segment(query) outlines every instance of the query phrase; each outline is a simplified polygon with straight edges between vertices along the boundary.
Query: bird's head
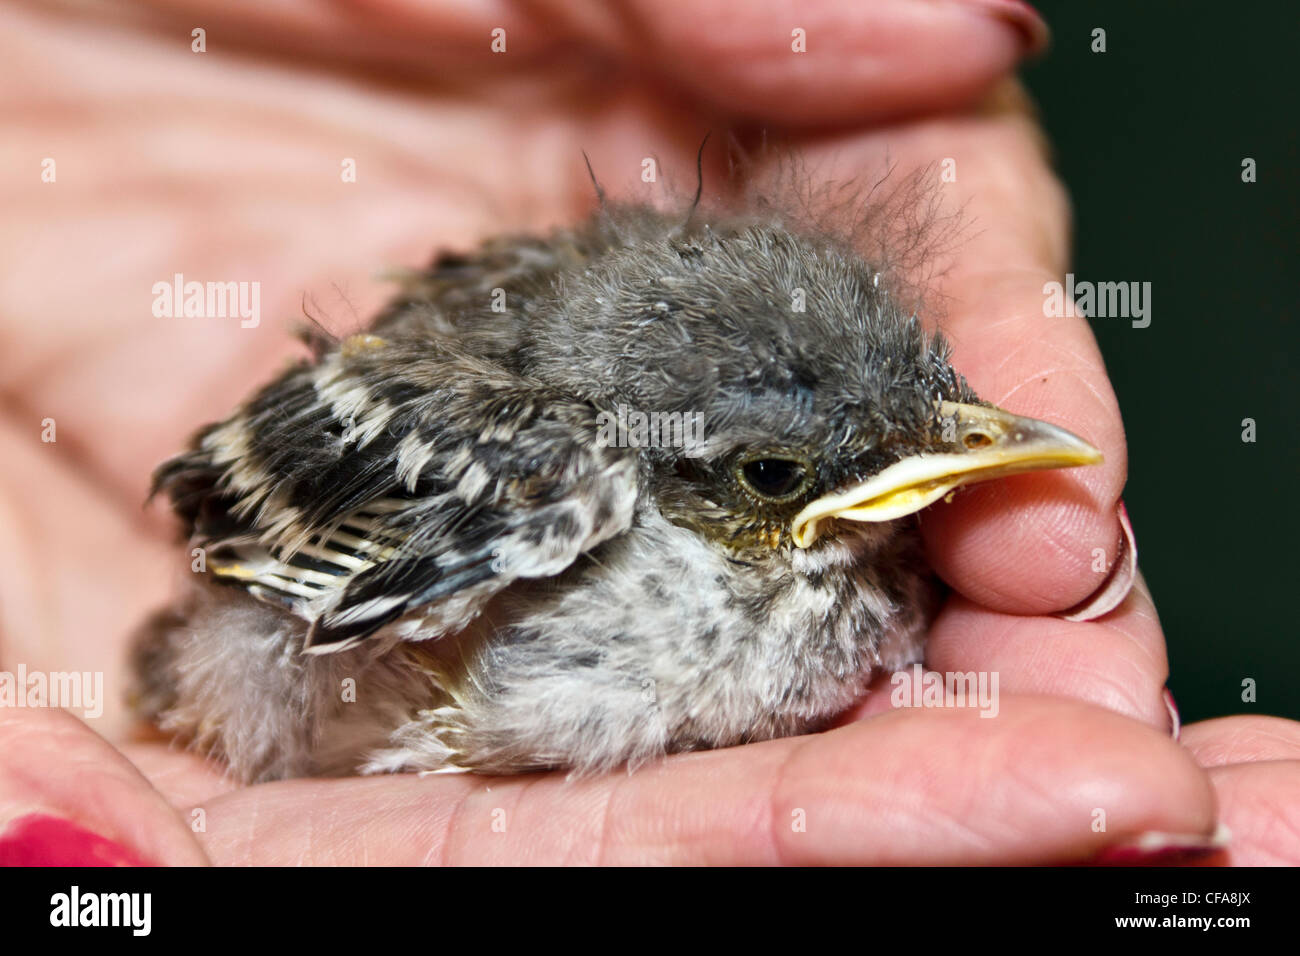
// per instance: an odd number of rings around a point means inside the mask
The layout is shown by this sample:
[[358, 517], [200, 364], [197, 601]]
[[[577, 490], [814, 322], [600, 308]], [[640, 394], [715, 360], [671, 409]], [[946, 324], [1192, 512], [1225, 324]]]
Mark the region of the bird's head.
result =
[[962, 485], [1019, 472], [1101, 462], [1101, 454], [1087, 442], [1052, 424], [1011, 414], [980, 401], [950, 363], [943, 337], [927, 337], [916, 318], [896, 304], [878, 273], [850, 252], [830, 242], [799, 237], [773, 225], [741, 224], [655, 237], [616, 248], [564, 280], [551, 315], [542, 314], [533, 330], [533, 372], [584, 396], [604, 412], [602, 440], [640, 447], [648, 494], [664, 516], [749, 559], [811, 547], [840, 521], [890, 522], [912, 514]]

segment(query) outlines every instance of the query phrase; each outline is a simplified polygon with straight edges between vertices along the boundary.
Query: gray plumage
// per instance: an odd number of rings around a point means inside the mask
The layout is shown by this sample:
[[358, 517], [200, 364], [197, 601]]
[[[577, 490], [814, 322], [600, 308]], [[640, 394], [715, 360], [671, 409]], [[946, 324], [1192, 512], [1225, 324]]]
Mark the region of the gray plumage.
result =
[[[831, 239], [796, 235], [774, 217], [685, 217], [610, 205], [581, 229], [490, 242], [470, 256], [444, 256], [409, 282], [368, 333], [320, 347], [157, 471], [154, 489], [166, 495], [207, 563], [179, 604], [153, 620], [136, 648], [137, 709], [203, 751], [218, 755], [242, 779], [399, 770], [602, 770], [682, 750], [735, 744], [815, 730], [860, 697], [874, 669], [918, 661], [933, 596], [911, 519], [869, 524], [837, 522], [806, 550], [790, 542], [790, 520], [807, 503], [943, 443], [936, 403], [977, 401], [948, 363], [946, 347], [896, 306], [878, 272]], [[618, 447], [600, 439], [618, 408], [700, 418], [704, 439], [695, 447]]]

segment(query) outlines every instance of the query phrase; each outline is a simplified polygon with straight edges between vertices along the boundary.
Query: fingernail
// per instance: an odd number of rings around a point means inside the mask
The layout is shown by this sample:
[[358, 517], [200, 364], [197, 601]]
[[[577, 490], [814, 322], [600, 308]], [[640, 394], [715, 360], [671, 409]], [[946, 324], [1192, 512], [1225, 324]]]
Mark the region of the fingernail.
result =
[[33, 813], [15, 820], [0, 836], [0, 866], [67, 866], [78, 867], [145, 866], [151, 865], [126, 846], [103, 837], [70, 821], [45, 814]]
[[1035, 8], [1023, 0], [961, 0], [965, 5], [976, 7], [1010, 23], [1020, 32], [1028, 55], [1040, 54], [1047, 46], [1050, 38], [1050, 31], [1045, 21]]
[[1102, 865], [1171, 865], [1190, 862], [1210, 856], [1227, 848], [1231, 838], [1231, 832], [1220, 823], [1213, 835], [1195, 834], [1181, 834], [1158, 831], [1148, 831], [1140, 834], [1134, 839], [1106, 848], [1095, 857], [1093, 862]]
[[1058, 615], [1065, 620], [1075, 622], [1095, 620], [1115, 609], [1125, 600], [1132, 589], [1137, 578], [1137, 548], [1135, 535], [1125, 504], [1122, 500], [1117, 503], [1116, 514], [1121, 533], [1116, 545], [1116, 554], [1105, 579], [1092, 595], [1076, 606]]
[[1177, 706], [1176, 701], [1169, 688], [1165, 687], [1163, 690], [1163, 699], [1166, 707], [1171, 719], [1171, 736], [1176, 741], [1180, 739], [1181, 729], [1181, 717]]

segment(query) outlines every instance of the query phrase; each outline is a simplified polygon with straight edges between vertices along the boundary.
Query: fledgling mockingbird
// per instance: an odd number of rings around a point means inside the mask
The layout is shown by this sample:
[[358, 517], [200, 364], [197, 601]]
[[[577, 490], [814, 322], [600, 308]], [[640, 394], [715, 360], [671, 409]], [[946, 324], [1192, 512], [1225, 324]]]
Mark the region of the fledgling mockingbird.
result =
[[[838, 241], [796, 233], [765, 215], [675, 217], [643, 207], [606, 204], [587, 225], [541, 237], [500, 238], [465, 256], [443, 255], [412, 280], [367, 333], [325, 342], [155, 473], [207, 567], [178, 605], [152, 619], [135, 649], [137, 709], [248, 780], [400, 770], [597, 771], [684, 750], [725, 746], [814, 730], [856, 701], [875, 670], [919, 661], [934, 592], [911, 515], [963, 484], [1017, 472], [1099, 462], [1100, 453], [1068, 431], [983, 404], [949, 364], [947, 346], [892, 299], [878, 272]], [[675, 441], [693, 421], [704, 426], [690, 441]]]

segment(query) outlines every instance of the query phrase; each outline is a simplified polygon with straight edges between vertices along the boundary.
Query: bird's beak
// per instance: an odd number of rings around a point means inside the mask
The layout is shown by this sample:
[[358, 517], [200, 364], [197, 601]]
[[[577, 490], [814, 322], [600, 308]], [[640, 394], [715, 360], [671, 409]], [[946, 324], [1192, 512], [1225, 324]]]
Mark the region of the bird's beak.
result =
[[943, 452], [917, 454], [899, 461], [859, 485], [812, 501], [793, 520], [791, 530], [795, 545], [805, 549], [817, 539], [822, 523], [831, 517], [864, 522], [890, 521], [918, 511], [959, 486], [1026, 471], [1102, 463], [1102, 455], [1095, 447], [1066, 430], [1037, 419], [1018, 416], [994, 407], [944, 402], [938, 407], [944, 433]]

